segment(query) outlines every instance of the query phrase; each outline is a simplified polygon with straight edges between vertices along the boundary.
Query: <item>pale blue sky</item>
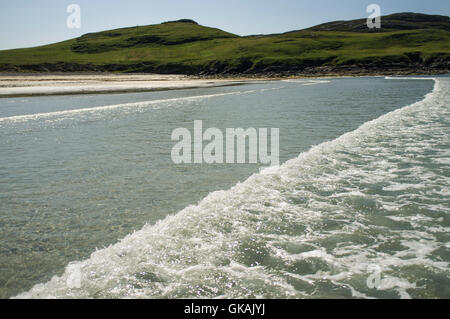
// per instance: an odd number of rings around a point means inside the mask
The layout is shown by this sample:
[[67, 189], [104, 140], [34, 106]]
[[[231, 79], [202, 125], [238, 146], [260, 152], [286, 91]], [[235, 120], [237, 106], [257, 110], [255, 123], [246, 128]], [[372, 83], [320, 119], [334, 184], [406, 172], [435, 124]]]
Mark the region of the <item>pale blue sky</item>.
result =
[[[0, 15], [0, 49], [27, 47], [51, 43], [77, 37], [85, 33], [130, 26], [154, 24], [164, 21], [185, 18], [193, 19], [203, 25], [217, 27], [226, 31], [241, 35], [277, 33], [304, 28], [329, 21], [362, 18], [366, 17], [366, 7], [373, 2], [381, 6], [382, 15], [400, 12], [418, 12], [432, 14], [450, 15], [450, 1], [446, 0], [306, 0], [1, 0]], [[72, 2], [81, 6], [81, 29], [69, 29], [66, 25], [68, 14], [65, 9]]]

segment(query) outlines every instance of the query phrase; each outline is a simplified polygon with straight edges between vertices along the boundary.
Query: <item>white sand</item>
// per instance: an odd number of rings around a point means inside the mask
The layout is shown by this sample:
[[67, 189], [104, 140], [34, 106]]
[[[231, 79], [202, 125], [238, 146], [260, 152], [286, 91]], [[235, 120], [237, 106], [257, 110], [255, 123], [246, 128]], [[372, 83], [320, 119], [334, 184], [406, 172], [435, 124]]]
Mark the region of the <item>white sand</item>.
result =
[[129, 92], [137, 92], [159, 90], [222, 86], [242, 83], [242, 81], [228, 80], [212, 80], [194, 79], [181, 75], [146, 75], [60, 75], [0, 76], [0, 97], [26, 96], [39, 95], [50, 95], [73, 94], [98, 93]]

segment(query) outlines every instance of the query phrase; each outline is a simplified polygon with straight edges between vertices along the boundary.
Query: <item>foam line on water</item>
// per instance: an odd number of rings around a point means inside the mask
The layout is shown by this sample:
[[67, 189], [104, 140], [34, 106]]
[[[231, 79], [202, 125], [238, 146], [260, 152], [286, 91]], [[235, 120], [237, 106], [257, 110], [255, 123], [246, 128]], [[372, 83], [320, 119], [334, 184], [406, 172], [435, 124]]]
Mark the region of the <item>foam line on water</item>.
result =
[[68, 110], [51, 112], [32, 114], [20, 115], [0, 118], [0, 122], [20, 122], [32, 120], [38, 120], [43, 118], [47, 118], [70, 115], [103, 111], [107, 111], [116, 109], [127, 108], [143, 107], [165, 103], [185, 101], [193, 101], [224, 96], [248, 94], [270, 90], [282, 89], [284, 87], [277, 87], [275, 88], [256, 90], [252, 90], [233, 92], [204, 95], [185, 97], [158, 100], [138, 102], [119, 104], [114, 105], [100, 106], [85, 108]]
[[437, 79], [433, 77], [402, 77], [390, 76], [386, 76], [385, 79], [390, 80], [429, 80], [436, 81]]
[[282, 80], [285, 82], [294, 83], [299, 83], [303, 85], [304, 86], [308, 86], [322, 84], [330, 83], [332, 81], [326, 80], [318, 80], [300, 79], [290, 79], [286, 80]]

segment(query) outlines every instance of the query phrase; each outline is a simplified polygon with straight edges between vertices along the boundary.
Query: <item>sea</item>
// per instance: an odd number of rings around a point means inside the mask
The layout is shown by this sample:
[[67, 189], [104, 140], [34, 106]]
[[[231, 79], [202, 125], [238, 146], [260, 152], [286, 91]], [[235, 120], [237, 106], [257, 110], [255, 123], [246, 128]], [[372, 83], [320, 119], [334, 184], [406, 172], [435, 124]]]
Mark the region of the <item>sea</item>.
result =
[[[450, 298], [450, 76], [425, 77], [374, 77], [299, 79], [250, 82], [234, 86], [139, 93], [0, 98], [0, 298]], [[202, 120], [203, 128], [279, 128], [279, 166], [269, 167], [263, 163], [175, 164], [170, 156], [174, 143], [170, 135], [177, 128], [193, 129], [195, 120]]]

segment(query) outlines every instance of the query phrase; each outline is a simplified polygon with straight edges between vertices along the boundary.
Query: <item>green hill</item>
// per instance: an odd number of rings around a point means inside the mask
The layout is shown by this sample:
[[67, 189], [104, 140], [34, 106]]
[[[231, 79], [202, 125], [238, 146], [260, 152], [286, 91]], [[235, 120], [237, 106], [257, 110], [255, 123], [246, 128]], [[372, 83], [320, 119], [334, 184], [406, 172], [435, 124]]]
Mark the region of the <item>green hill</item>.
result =
[[53, 44], [31, 48], [0, 51], [0, 72], [72, 72], [87, 71], [170, 73], [215, 75], [220, 74], [288, 74], [375, 73], [392, 71], [433, 73], [438, 72], [448, 72], [450, 64], [450, 17], [405, 13], [382, 17], [382, 29], [370, 31], [365, 25], [365, 19], [342, 22], [333, 22], [317, 26], [309, 29], [278, 34], [241, 37], [218, 29], [202, 26], [191, 20], [181, 20], [154, 25], [126, 28], [87, 34], [77, 38]]
[[322, 24], [311, 28], [308, 30], [317, 31], [330, 31], [353, 32], [388, 32], [406, 30], [429, 29], [438, 29], [448, 31], [450, 31], [450, 19], [448, 16], [432, 15], [413, 13], [398, 13], [382, 17], [382, 29], [369, 29], [366, 24], [367, 20], [363, 19], [348, 21], [338, 21]]

